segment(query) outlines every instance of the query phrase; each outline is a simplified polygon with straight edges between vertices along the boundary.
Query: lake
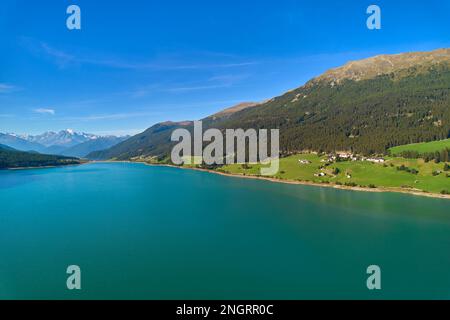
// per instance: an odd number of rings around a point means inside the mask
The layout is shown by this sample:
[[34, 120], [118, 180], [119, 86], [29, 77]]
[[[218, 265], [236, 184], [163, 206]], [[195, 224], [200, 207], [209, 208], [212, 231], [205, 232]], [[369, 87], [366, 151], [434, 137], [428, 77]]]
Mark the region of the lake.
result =
[[[450, 299], [450, 201], [402, 194], [358, 192], [310, 186], [292, 185], [222, 176], [204, 172], [127, 163], [98, 163], [70, 167], [0, 172], [0, 299], [314, 299], [399, 299]], [[82, 291], [69, 291], [66, 287], [66, 268], [70, 265], [81, 266]], [[366, 286], [368, 265], [380, 265], [382, 290], [370, 292]]]

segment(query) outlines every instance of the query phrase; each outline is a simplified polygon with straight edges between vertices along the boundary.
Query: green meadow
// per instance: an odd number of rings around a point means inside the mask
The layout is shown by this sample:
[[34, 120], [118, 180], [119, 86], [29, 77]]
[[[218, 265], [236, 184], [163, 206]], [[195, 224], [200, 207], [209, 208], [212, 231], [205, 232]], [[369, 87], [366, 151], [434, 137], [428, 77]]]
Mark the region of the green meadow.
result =
[[389, 149], [391, 155], [397, 155], [403, 153], [401, 152], [410, 151], [415, 151], [421, 154], [427, 153], [438, 152], [447, 148], [450, 149], [450, 139], [445, 139], [447, 140], [432, 141], [434, 142], [417, 143], [399, 146]]
[[[327, 166], [321, 160], [326, 159], [326, 156], [319, 156], [315, 154], [299, 154], [280, 159], [280, 168], [278, 174], [272, 178], [287, 180], [341, 185], [365, 187], [370, 188], [397, 188], [434, 193], [442, 193], [450, 191], [450, 171], [444, 171], [445, 163], [426, 162], [422, 159], [407, 159], [396, 157], [385, 157], [386, 161], [384, 164], [377, 163], [373, 163], [366, 161], [350, 161], [336, 162], [332, 163]], [[221, 167], [219, 171], [232, 174], [249, 175], [259, 175], [260, 171], [261, 165], [257, 164], [253, 165], [246, 165], [234, 164]], [[299, 160], [306, 160], [311, 162], [307, 164], [301, 164]], [[326, 175], [324, 176], [315, 176], [322, 172]]]

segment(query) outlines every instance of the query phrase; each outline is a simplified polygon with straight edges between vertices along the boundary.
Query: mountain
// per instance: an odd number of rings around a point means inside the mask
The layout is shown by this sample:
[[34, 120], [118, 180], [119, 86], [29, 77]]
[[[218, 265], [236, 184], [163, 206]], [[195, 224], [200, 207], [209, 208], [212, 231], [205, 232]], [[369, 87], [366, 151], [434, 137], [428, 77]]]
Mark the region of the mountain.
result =
[[211, 120], [215, 120], [222, 119], [230, 117], [237, 112], [247, 109], [255, 107], [261, 104], [262, 103], [250, 102], [244, 102], [232, 107], [223, 110], [209, 117]]
[[42, 152], [45, 150], [45, 146], [41, 145], [41, 144], [30, 141], [27, 140], [17, 135], [8, 133], [0, 133], [0, 144], [2, 144], [13, 148], [18, 150], [27, 151], [33, 151]]
[[62, 153], [68, 149], [68, 147], [60, 145], [51, 145], [53, 146], [45, 147], [45, 148], [41, 153], [49, 154], [62, 155], [64, 154]]
[[79, 159], [71, 157], [66, 157], [50, 155], [45, 155], [37, 153], [32, 153], [13, 150], [12, 151], [10, 147], [0, 146], [0, 169], [16, 168], [35, 167], [58, 166], [64, 165], [79, 164], [82, 162]]
[[5, 145], [0, 144], [0, 150], [15, 151], [15, 149]]
[[101, 160], [115, 158], [122, 160], [129, 159], [136, 156], [143, 155], [163, 156], [167, 154], [168, 147], [171, 143], [170, 139], [172, 131], [178, 128], [190, 128], [194, 124], [190, 121], [180, 122], [169, 122], [171, 121], [157, 124], [148, 129], [142, 133], [136, 135], [108, 149], [88, 154], [86, 158], [93, 160]]
[[129, 138], [129, 136], [120, 137], [112, 136], [107, 136], [103, 137], [98, 137], [95, 139], [89, 140], [85, 142], [81, 143], [69, 148], [66, 148], [56, 153], [67, 156], [73, 156], [81, 158], [86, 157], [89, 153], [93, 152], [107, 149]]
[[[217, 128], [223, 130], [227, 128], [258, 128], [280, 129], [280, 145], [282, 154], [288, 154], [305, 150], [316, 151], [335, 151], [350, 150], [357, 153], [366, 154], [386, 153], [388, 148], [409, 143], [438, 140], [450, 137], [450, 49], [442, 49], [430, 52], [421, 52], [378, 56], [358, 61], [351, 62], [341, 67], [333, 69], [311, 80], [303, 86], [262, 103], [242, 108], [235, 108], [233, 113], [224, 111], [203, 119], [203, 128]], [[188, 121], [182, 123], [166, 122], [155, 125], [144, 132], [121, 143], [107, 150], [90, 154], [89, 158], [106, 159], [112, 158], [124, 160], [139, 156], [154, 157], [161, 159], [167, 159], [174, 144], [169, 140], [173, 129], [183, 127], [192, 130], [192, 123]]]
[[67, 129], [59, 132], [47, 132], [40, 135], [32, 136], [27, 136], [26, 140], [43, 145], [46, 147], [55, 146], [72, 147], [78, 144], [83, 143], [87, 141], [93, 140], [98, 138], [99, 136], [91, 134], [84, 133], [80, 133], [76, 132], [71, 129]]
[[312, 84], [322, 81], [339, 84], [345, 79], [357, 81], [372, 79], [378, 76], [390, 74], [398, 78], [406, 77], [410, 75], [428, 72], [430, 67], [437, 66], [442, 63], [448, 63], [450, 53], [450, 49], [439, 49], [431, 52], [418, 52], [389, 55], [381, 55], [366, 59], [357, 61], [352, 61], [341, 67], [329, 70], [322, 75], [313, 80]]
[[9, 133], [0, 133], [0, 143], [21, 151], [32, 151], [47, 154], [62, 155], [66, 156], [83, 157], [92, 152], [109, 148], [125, 140], [130, 137], [101, 136], [85, 133], [79, 133], [69, 129], [58, 132], [47, 132], [36, 136], [30, 135], [20, 135]]

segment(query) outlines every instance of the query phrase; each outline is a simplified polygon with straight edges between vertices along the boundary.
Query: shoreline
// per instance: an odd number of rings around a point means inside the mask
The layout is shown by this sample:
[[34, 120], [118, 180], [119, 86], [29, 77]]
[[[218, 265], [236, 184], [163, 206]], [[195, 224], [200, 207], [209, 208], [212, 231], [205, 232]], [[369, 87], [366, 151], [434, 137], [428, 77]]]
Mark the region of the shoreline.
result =
[[450, 195], [447, 195], [402, 189], [400, 188], [379, 187], [375, 188], [365, 188], [357, 186], [355, 187], [341, 185], [318, 183], [307, 181], [285, 180], [273, 178], [258, 176], [235, 174], [200, 168], [184, 167], [167, 164], [154, 164], [145, 162], [129, 161], [100, 161], [103, 162], [114, 162], [137, 163], [141, 163], [150, 166], [158, 166], [175, 168], [187, 170], [192, 170], [204, 172], [235, 178], [245, 179], [262, 180], [276, 183], [280, 183], [294, 185], [303, 185], [338, 189], [343, 190], [365, 192], [383, 193], [387, 192], [394, 193], [400, 193], [418, 196], [450, 200]]
[[57, 168], [66, 167], [77, 166], [87, 164], [91, 162], [84, 162], [82, 163], [74, 164], [62, 165], [44, 166], [23, 167], [6, 168], [0, 169], [0, 170], [11, 171], [27, 170], [36, 169], [44, 169]]
[[365, 192], [383, 193], [387, 192], [394, 193], [400, 193], [424, 197], [443, 199], [450, 200], [450, 195], [417, 191], [386, 187], [367, 188], [356, 186], [355, 187], [342, 185], [319, 183], [308, 181], [285, 180], [274, 178], [250, 175], [246, 175], [229, 173], [208, 169], [200, 168], [176, 166], [177, 165], [152, 163], [137, 161], [125, 161], [103, 160], [101, 161], [89, 161], [78, 164], [65, 165], [59, 166], [53, 166], [9, 168], [3, 169], [14, 171], [32, 169], [44, 169], [83, 165], [93, 163], [122, 163], [141, 164], [149, 166], [154, 166], [167, 167], [185, 170], [191, 170], [209, 173], [234, 178], [244, 179], [261, 180], [276, 183], [280, 183], [294, 185], [302, 185], [319, 187], [332, 188], [342, 190]]

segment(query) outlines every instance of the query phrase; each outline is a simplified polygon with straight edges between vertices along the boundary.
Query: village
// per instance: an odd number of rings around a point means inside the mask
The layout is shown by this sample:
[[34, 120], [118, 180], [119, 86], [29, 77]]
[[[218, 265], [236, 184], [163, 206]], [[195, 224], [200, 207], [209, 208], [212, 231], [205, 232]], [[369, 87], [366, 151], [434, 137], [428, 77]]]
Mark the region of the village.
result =
[[[339, 152], [335, 154], [328, 154], [326, 159], [322, 159], [321, 162], [330, 164], [335, 162], [348, 161], [366, 161], [374, 163], [384, 163], [385, 159], [381, 157], [367, 157], [361, 156], [346, 152]], [[309, 164], [312, 163], [308, 160], [304, 159], [300, 159], [299, 162], [301, 164]]]
[[[373, 163], [385, 163], [385, 159], [381, 157], [367, 157], [358, 155], [348, 152], [339, 152], [335, 153], [331, 153], [326, 156], [328, 157], [320, 161], [325, 164], [318, 169], [322, 170], [319, 173], [314, 174], [314, 176], [319, 177], [323, 177], [327, 175], [327, 173], [323, 171], [323, 169], [331, 164], [339, 162], [348, 161], [365, 161]], [[311, 164], [311, 161], [304, 159], [298, 159], [299, 163], [302, 165], [306, 165]], [[339, 169], [336, 168], [333, 172], [333, 176], [339, 173]], [[352, 177], [350, 173], [346, 172], [345, 174], [348, 179]]]

